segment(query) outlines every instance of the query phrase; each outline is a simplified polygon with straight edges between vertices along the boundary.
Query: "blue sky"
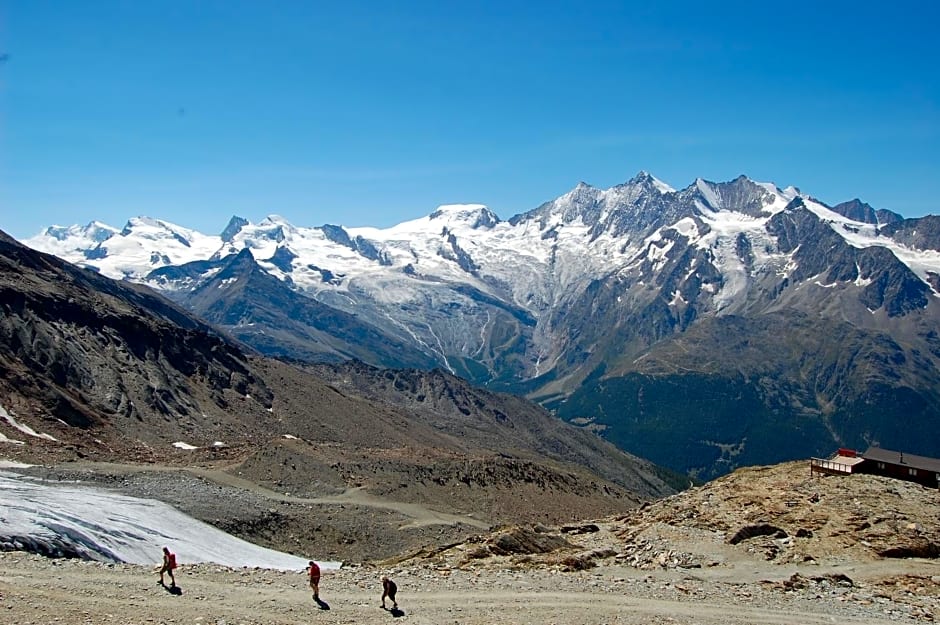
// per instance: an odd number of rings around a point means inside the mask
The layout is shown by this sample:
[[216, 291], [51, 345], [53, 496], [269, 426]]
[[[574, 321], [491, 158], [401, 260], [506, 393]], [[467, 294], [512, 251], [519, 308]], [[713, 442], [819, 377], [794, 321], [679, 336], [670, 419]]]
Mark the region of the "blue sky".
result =
[[908, 216], [939, 212], [936, 187], [940, 177], [940, 2], [753, 2], [396, 2], [84, 1], [0, 0], [0, 228], [22, 239], [49, 225], [101, 220], [119, 227], [132, 216], [149, 215], [208, 233], [219, 232], [234, 213], [254, 221], [276, 212], [298, 225], [386, 226], [425, 215], [442, 203], [483, 202], [503, 218], [529, 210], [584, 181], [601, 188], [616, 185], [645, 169], [678, 189], [700, 177], [721, 182], [745, 174], [758, 180], [794, 185], [831, 205], [854, 197]]

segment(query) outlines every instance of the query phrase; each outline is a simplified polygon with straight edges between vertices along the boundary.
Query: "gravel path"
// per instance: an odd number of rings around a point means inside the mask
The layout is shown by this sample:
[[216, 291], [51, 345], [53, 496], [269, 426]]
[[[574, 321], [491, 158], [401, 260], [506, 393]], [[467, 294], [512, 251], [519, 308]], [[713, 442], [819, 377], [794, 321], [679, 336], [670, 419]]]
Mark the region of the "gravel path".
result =
[[[229, 569], [212, 565], [185, 566], [176, 574], [183, 593], [175, 597], [157, 584], [155, 568], [48, 559], [21, 553], [1, 553], [0, 558], [0, 621], [12, 625], [58, 624], [65, 625], [151, 623], [221, 625], [268, 625], [307, 622], [380, 624], [392, 620], [433, 625], [504, 623], [510, 625], [671, 624], [724, 625], [767, 624], [806, 625], [833, 623], [868, 625], [879, 623], [931, 623], [931, 608], [894, 601], [863, 589], [822, 584], [808, 589], [786, 591], [770, 583], [746, 583], [715, 579], [688, 571], [667, 570], [650, 573], [613, 565], [570, 574], [554, 568], [522, 570], [507, 568], [453, 569], [424, 563], [390, 568], [357, 567], [326, 574], [321, 583], [321, 596], [331, 609], [322, 611], [315, 605], [307, 589], [303, 572]], [[399, 585], [400, 617], [379, 607], [381, 574], [391, 575]]]

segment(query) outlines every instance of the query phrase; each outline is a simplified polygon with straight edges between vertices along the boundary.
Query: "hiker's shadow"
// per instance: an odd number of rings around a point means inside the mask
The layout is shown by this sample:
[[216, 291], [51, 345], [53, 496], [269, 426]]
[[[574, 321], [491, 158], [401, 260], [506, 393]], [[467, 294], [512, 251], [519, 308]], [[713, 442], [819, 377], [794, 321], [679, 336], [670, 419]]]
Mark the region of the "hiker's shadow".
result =
[[399, 608], [391, 608], [387, 610], [394, 618], [397, 618], [405, 616], [405, 612], [403, 611]]
[[183, 593], [182, 588], [174, 584], [167, 586], [161, 582], [161, 585], [169, 594], [177, 596], [181, 596]]
[[317, 597], [313, 598], [321, 610], [329, 610], [330, 608], [329, 604]]

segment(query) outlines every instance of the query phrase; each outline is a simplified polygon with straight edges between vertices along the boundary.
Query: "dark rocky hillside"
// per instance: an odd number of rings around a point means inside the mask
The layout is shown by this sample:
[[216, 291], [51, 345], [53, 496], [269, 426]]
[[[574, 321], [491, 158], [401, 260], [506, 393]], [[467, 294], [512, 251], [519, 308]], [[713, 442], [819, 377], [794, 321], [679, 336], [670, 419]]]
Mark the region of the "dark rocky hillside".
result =
[[[616, 453], [611, 443], [587, 431], [575, 430], [540, 406], [511, 394], [491, 392], [471, 385], [462, 379], [439, 370], [428, 372], [412, 370], [381, 370], [355, 361], [339, 365], [305, 365], [304, 368], [337, 387], [383, 403], [397, 406], [408, 411], [415, 418], [439, 431], [458, 437], [465, 445], [483, 448], [500, 447], [503, 454], [528, 459], [544, 456], [560, 462], [573, 462], [587, 467], [599, 475], [632, 491], [656, 496], [661, 490], [660, 479], [680, 490], [688, 484], [683, 476], [629, 455]], [[650, 481], [651, 474], [658, 478]]]
[[5, 235], [0, 240], [0, 381], [5, 408], [35, 430], [47, 432], [64, 442], [62, 446], [46, 445], [57, 454], [71, 452], [81, 454], [144, 453], [160, 440], [170, 442], [202, 434], [249, 440], [256, 435], [274, 399], [273, 391], [254, 373], [242, 349], [204, 323], [148, 289], [117, 282], [24, 247]]

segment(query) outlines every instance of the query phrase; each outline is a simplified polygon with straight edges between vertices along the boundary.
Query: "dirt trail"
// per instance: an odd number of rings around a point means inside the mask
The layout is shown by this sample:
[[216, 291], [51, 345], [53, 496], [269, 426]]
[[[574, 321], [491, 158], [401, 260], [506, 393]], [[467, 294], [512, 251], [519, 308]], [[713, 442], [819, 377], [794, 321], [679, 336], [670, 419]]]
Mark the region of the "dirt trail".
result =
[[91, 462], [63, 463], [59, 468], [70, 468], [74, 470], [89, 470], [99, 474], [128, 474], [154, 472], [183, 472], [223, 486], [228, 486], [256, 494], [272, 501], [314, 505], [343, 504], [392, 511], [412, 520], [408, 523], [403, 525], [399, 529], [410, 529], [434, 525], [456, 525], [461, 524], [485, 530], [490, 528], [493, 523], [466, 515], [455, 515], [434, 510], [418, 504], [391, 501], [371, 494], [361, 488], [351, 488], [337, 495], [309, 498], [293, 496], [272, 490], [231, 472], [236, 465], [224, 465], [210, 468], [206, 467], [176, 467], [164, 465], [143, 465]]
[[406, 503], [388, 500], [368, 493], [364, 488], [350, 488], [337, 495], [307, 498], [288, 495], [272, 490], [224, 470], [200, 468], [179, 469], [221, 485], [234, 487], [260, 495], [272, 500], [304, 504], [345, 504], [393, 511], [412, 519], [411, 523], [404, 525], [402, 529], [432, 525], [451, 525], [462, 524], [489, 530], [491, 523], [468, 516], [443, 513], [418, 504]]
[[411, 523], [401, 526], [401, 529], [408, 529], [431, 525], [452, 525], [461, 524], [468, 525], [481, 529], [487, 529], [491, 528], [491, 523], [465, 515], [455, 515], [439, 512], [417, 504], [406, 503], [389, 501], [372, 495], [361, 488], [352, 488], [339, 495], [328, 497], [321, 497], [302, 501], [317, 504], [347, 504], [391, 510], [412, 519]]

